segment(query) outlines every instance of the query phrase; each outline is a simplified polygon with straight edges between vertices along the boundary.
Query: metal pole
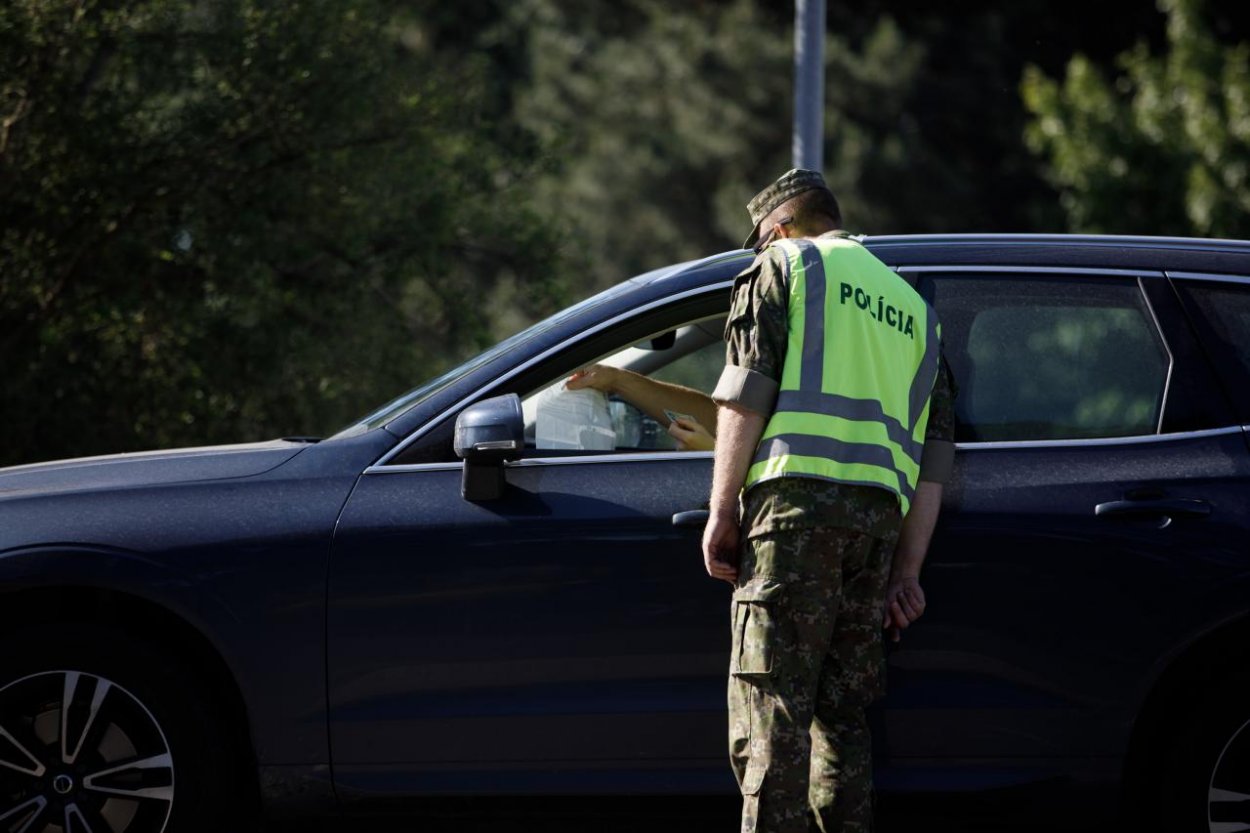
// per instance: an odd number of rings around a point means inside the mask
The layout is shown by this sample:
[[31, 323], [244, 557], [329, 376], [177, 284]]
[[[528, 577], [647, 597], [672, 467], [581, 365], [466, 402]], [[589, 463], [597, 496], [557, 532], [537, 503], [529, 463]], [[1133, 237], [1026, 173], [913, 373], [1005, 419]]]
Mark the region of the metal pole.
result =
[[826, 0], [795, 0], [795, 69], [794, 128], [792, 150], [794, 167], [822, 172], [823, 160], [824, 62], [824, 38], [826, 26]]

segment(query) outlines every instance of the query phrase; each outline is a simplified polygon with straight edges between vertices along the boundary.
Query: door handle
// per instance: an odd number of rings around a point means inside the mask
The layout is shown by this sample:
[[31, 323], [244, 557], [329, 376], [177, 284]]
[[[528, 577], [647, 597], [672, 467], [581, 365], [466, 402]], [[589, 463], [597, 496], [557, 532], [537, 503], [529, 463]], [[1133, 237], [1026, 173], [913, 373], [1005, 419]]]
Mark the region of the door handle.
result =
[[676, 527], [704, 528], [710, 516], [710, 510], [701, 509], [699, 510], [691, 510], [675, 513], [672, 517], [672, 525]]
[[1120, 500], [1101, 503], [1095, 506], [1095, 515], [1101, 517], [1136, 515], [1155, 515], [1192, 517], [1196, 518], [1209, 516], [1212, 508], [1210, 503], [1204, 500], [1184, 498], [1158, 498], [1156, 499]]

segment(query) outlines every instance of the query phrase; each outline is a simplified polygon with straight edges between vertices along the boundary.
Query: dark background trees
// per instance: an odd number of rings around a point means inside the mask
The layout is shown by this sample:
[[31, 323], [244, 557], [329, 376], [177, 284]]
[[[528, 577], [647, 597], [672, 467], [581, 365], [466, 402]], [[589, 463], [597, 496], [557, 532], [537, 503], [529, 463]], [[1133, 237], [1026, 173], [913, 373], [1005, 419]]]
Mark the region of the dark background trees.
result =
[[553, 232], [521, 185], [536, 157], [500, 127], [487, 129], [490, 79], [480, 61], [446, 62], [407, 18], [374, 0], [299, 3], [178, 0], [73, 4], [53, 0], [6, 6], [0, 15], [4, 123], [0, 139], [0, 351], [5, 363], [0, 460], [13, 461], [50, 456], [329, 430], [458, 353], [475, 348], [515, 321], [495, 314], [505, 306], [528, 318], [551, 309], [560, 277]]
[[[380, 0], [137, 0], [130, 2], [16, 0], [0, 9], [0, 463], [142, 448], [325, 433], [563, 303], [640, 271], [736, 246], [746, 230], [745, 199], [789, 165], [792, 3], [736, 0], [666, 3], [655, 0], [467, 0], [458, 4]], [[1239, 6], [1204, 7], [1192, 0], [1106, 2], [1092, 21], [1088, 3], [1052, 2], [922, 4], [872, 0], [829, 7], [826, 170], [855, 232], [1048, 231], [1247, 235], [1247, 12]]]

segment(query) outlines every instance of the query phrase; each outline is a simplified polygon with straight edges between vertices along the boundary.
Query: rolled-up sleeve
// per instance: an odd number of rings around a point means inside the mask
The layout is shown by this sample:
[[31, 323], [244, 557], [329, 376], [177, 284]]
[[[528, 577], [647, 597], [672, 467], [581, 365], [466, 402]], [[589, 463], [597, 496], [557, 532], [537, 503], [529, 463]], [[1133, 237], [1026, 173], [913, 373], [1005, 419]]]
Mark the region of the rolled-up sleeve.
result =
[[759, 372], [740, 366], [726, 365], [712, 394], [713, 400], [719, 404], [735, 404], [762, 414], [770, 414], [777, 399], [779, 387], [778, 382]]
[[778, 394], [788, 337], [788, 265], [782, 250], [776, 247], [767, 250], [735, 279], [730, 313], [725, 328], [726, 366], [711, 397], [719, 404], [734, 404], [765, 415], [772, 413]]
[[957, 395], [957, 390], [944, 355], [940, 360], [930, 400], [930, 411], [922, 457], [919, 480], [945, 484], [950, 478], [953, 468], [955, 450], [954, 441], [954, 400]]

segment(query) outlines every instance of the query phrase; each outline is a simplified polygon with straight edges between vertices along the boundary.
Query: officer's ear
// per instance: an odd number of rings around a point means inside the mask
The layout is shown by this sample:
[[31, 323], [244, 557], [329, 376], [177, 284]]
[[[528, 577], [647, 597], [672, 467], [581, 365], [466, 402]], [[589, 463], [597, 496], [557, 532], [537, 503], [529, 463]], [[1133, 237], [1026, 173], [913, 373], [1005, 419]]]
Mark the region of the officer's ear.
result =
[[776, 239], [783, 238], [787, 239], [798, 236], [795, 227], [793, 214], [786, 214], [777, 218], [768, 228], [770, 239]]

